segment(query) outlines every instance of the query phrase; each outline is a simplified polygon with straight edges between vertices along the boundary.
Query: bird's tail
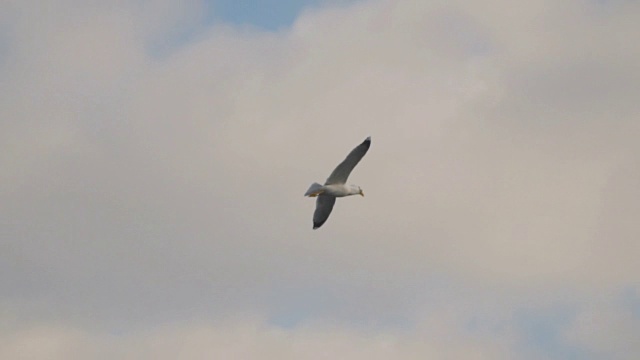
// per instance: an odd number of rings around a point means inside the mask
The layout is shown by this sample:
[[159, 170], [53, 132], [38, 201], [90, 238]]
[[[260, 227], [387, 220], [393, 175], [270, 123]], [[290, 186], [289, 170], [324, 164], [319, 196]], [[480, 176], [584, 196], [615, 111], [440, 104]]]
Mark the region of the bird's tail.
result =
[[320, 195], [323, 191], [323, 186], [320, 184], [316, 182], [314, 182], [309, 188], [305, 194], [304, 196], [314, 197]]

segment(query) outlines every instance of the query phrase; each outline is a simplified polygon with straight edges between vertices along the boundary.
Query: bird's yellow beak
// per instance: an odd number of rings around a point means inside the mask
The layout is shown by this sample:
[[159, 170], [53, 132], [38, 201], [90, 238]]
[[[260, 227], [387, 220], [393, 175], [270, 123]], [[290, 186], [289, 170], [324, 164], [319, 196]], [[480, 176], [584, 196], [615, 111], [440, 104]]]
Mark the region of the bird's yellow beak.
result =
[[364, 197], [364, 194], [362, 190], [360, 190], [359, 194], [363, 197]]

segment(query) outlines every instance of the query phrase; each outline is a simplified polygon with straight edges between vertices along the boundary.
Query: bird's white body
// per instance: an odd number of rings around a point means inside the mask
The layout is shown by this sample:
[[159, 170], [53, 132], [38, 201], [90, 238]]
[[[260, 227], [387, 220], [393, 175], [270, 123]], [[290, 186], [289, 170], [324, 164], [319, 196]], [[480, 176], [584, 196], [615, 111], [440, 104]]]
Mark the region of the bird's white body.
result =
[[361, 195], [362, 191], [360, 187], [356, 185], [336, 184], [332, 184], [330, 185], [325, 185], [322, 187], [323, 193], [333, 196], [338, 197], [342, 197], [354, 195]]

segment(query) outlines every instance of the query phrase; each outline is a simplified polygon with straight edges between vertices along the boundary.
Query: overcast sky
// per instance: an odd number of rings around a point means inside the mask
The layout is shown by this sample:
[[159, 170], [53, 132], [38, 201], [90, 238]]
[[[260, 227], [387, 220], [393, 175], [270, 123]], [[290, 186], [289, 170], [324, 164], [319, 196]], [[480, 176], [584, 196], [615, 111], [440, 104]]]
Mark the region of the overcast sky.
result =
[[[362, 0], [302, 1], [35, 1], [7, 0], [0, 2], [0, 359], [25, 359], [637, 359], [640, 342], [640, 2], [619, 0], [431, 1]], [[339, 199], [327, 224], [312, 231], [313, 200], [302, 196], [312, 181], [322, 182], [350, 150], [371, 135], [372, 147], [348, 180], [362, 188], [367, 196]]]

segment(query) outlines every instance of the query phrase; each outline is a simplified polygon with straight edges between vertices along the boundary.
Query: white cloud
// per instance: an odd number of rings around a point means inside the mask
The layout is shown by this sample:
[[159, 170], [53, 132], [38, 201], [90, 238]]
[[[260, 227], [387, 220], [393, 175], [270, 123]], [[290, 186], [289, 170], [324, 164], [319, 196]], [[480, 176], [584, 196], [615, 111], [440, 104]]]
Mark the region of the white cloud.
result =
[[[0, 209], [2, 246], [0, 284], [6, 290], [3, 305], [14, 314], [34, 313], [46, 319], [67, 318], [79, 328], [126, 328], [180, 319], [215, 319], [247, 311], [268, 317], [315, 296], [300, 316], [302, 323], [319, 319], [384, 323], [386, 319], [409, 319], [426, 310], [439, 288], [474, 289], [449, 299], [486, 297], [510, 310], [569, 298], [579, 303], [595, 292], [613, 293], [638, 281], [636, 214], [640, 212], [637, 104], [639, 51], [621, 35], [637, 33], [636, 3], [546, 2], [521, 3], [517, 9], [500, 1], [482, 4], [373, 1], [307, 11], [288, 32], [268, 33], [203, 24], [202, 3], [168, 2], [83, 6], [64, 1], [43, 9], [17, 1], [0, 8], [0, 28], [9, 29], [0, 42]], [[373, 137], [372, 149], [350, 178], [365, 189], [366, 199], [342, 199], [324, 228], [311, 232], [312, 202], [301, 195], [311, 181], [323, 180], [347, 151], [369, 134]], [[77, 331], [54, 328], [55, 336], [26, 333], [18, 336], [59, 339], [53, 345], [77, 342]], [[382, 345], [346, 325], [346, 352], [360, 340], [379, 350]], [[257, 342], [273, 343], [271, 327], [265, 324]], [[309, 347], [317, 346], [317, 336], [332, 336], [333, 330], [313, 330]], [[450, 337], [466, 344], [475, 342], [458, 333], [461, 324]], [[185, 44], [176, 44], [180, 34], [197, 33]], [[493, 355], [494, 344], [481, 339], [479, 345]], [[484, 312], [470, 303], [469, 318]], [[500, 309], [492, 309], [487, 321], [500, 316]], [[295, 338], [298, 330], [280, 330]], [[406, 347], [421, 347], [415, 338]], [[433, 336], [449, 336], [435, 329]]]
[[95, 334], [57, 326], [42, 326], [26, 329], [3, 337], [0, 353], [4, 358], [35, 359], [59, 359], [80, 358], [103, 359], [111, 358], [132, 359], [166, 359], [185, 358], [196, 359], [223, 358], [246, 359], [325, 359], [329, 357], [339, 357], [353, 359], [390, 359], [395, 358], [420, 359], [426, 357], [478, 359], [508, 359], [513, 355], [507, 347], [508, 341], [501, 339], [484, 338], [462, 333], [447, 323], [446, 319], [435, 319], [434, 324], [416, 333], [394, 332], [374, 332], [332, 324], [316, 324], [293, 330], [270, 326], [257, 319], [245, 319], [214, 325], [191, 324], [167, 326], [149, 331], [129, 333], [125, 336], [117, 335]]

